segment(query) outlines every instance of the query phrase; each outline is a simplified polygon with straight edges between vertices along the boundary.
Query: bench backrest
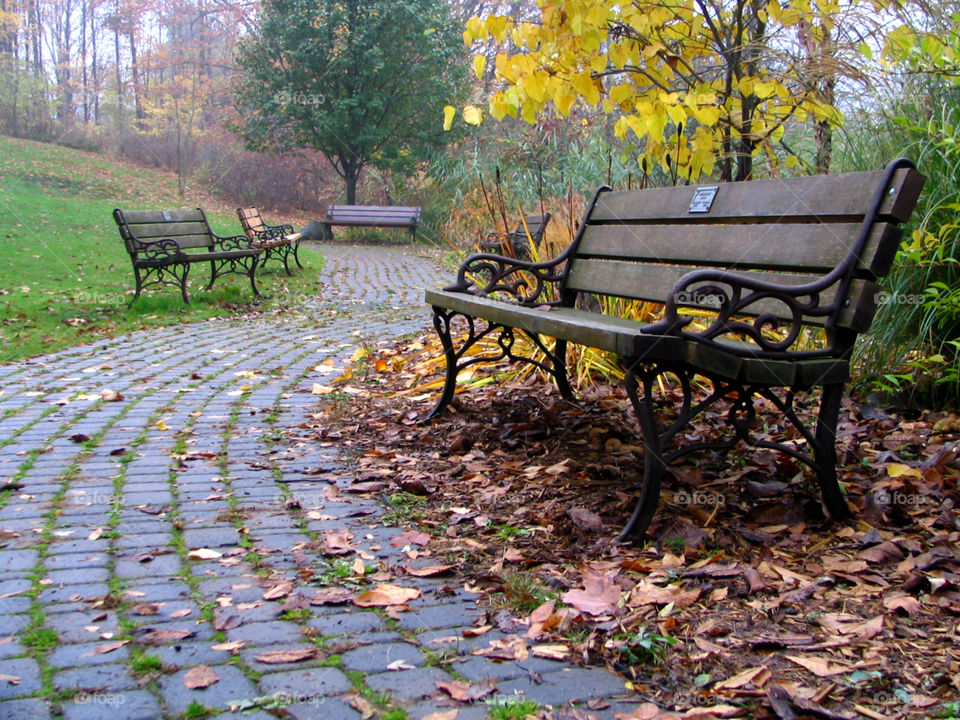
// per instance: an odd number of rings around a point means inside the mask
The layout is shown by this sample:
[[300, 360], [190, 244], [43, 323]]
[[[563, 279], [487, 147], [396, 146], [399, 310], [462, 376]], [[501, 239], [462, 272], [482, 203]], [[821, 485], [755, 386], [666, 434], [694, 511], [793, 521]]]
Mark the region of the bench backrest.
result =
[[328, 224], [335, 225], [398, 227], [414, 227], [420, 223], [422, 208], [417, 206], [373, 206], [331, 205], [328, 209], [325, 220]]
[[131, 239], [147, 243], [168, 238], [174, 239], [181, 248], [211, 248], [213, 244], [212, 231], [203, 210], [199, 208], [189, 209], [124, 211], [116, 208], [113, 213], [128, 252], [132, 255], [136, 255], [137, 251]]
[[257, 239], [257, 232], [262, 232], [266, 230], [266, 226], [261, 216], [259, 209], [255, 207], [248, 207], [246, 208], [237, 208], [237, 213], [245, 234], [252, 240]]
[[[564, 285], [564, 304], [573, 305], [581, 292], [663, 303], [671, 301], [687, 314], [719, 314], [723, 325], [733, 316], [748, 316], [784, 320], [790, 325], [825, 326], [831, 333], [839, 329], [855, 334], [868, 329], [877, 305], [877, 279], [889, 271], [902, 234], [897, 225], [907, 219], [915, 206], [924, 178], [908, 163], [899, 160], [881, 171], [617, 192], [602, 189], [594, 198], [569, 254], [570, 263]], [[811, 291], [789, 304], [754, 289], [757, 281], [811, 287]], [[725, 335], [730, 328], [714, 327], [707, 333], [688, 331], [710, 340]], [[697, 281], [678, 286], [678, 281], [698, 269]], [[737, 278], [745, 278], [743, 287], [738, 287]]]

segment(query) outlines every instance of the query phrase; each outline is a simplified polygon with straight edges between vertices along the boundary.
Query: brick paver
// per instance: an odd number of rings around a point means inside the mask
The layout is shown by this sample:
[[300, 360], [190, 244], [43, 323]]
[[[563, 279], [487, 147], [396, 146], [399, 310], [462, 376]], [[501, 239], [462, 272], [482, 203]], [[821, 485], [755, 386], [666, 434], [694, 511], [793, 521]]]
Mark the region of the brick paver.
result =
[[[302, 570], [322, 572], [326, 560], [303, 547], [328, 529], [350, 528], [358, 548], [392, 563], [401, 552], [385, 541], [394, 531], [373, 526], [382, 509], [371, 499], [329, 496], [326, 489], [351, 483], [350, 469], [341, 461], [336, 443], [284, 432], [306, 422], [319, 397], [310, 393], [312, 383], [327, 381], [313, 369], [327, 361], [343, 369], [358, 348], [429, 327], [421, 291], [450, 275], [411, 248], [322, 246], [326, 260], [320, 297], [287, 298], [296, 309], [246, 320], [215, 321], [137, 333], [0, 368], [0, 482], [14, 487], [0, 494], [0, 720], [59, 718], [178, 718], [207, 709], [215, 717], [269, 717], [266, 695], [296, 718], [360, 718], [349, 702], [361, 689], [380, 711], [405, 710], [410, 719], [456, 709], [434, 690], [439, 679], [499, 679], [503, 693], [521, 692], [556, 708], [575, 700], [616, 699], [623, 691], [622, 679], [604, 671], [545, 661], [494, 664], [469, 652], [478, 641], [449, 642], [478, 616], [475, 604], [461, 596], [448, 599], [439, 582], [417, 581], [424, 593], [397, 622], [377, 612], [341, 605], [311, 607], [283, 616], [280, 602], [263, 601], [264, 578], [288, 577], [297, 589], [316, 590]], [[264, 652], [315, 648], [311, 660], [277, 664], [262, 661]], [[183, 677], [205, 664], [220, 678], [206, 689], [187, 689]], [[460, 706], [460, 720], [485, 717], [485, 705]], [[613, 704], [590, 713], [605, 720], [613, 717]], [[230, 640], [247, 643], [233, 652], [221, 646]]]

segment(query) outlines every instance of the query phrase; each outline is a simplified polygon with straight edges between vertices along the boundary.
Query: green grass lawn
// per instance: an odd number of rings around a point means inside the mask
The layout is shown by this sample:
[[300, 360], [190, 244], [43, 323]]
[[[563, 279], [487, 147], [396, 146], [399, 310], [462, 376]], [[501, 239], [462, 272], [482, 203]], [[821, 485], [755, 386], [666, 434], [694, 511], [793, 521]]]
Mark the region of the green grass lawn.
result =
[[133, 307], [128, 307], [134, 285], [131, 264], [111, 214], [115, 206], [130, 210], [204, 206], [214, 231], [224, 236], [242, 233], [234, 211], [209, 197], [177, 197], [175, 176], [166, 172], [139, 167], [104, 156], [62, 147], [0, 136], [0, 362], [7, 362], [130, 331], [250, 312], [267, 312], [299, 302], [319, 291], [317, 276], [324, 259], [304, 246], [299, 253], [305, 268], [289, 278], [276, 260], [257, 271], [258, 286], [268, 300], [255, 304], [247, 277], [238, 275], [221, 276], [210, 293], [202, 292], [209, 279], [209, 269], [202, 264], [193, 266], [190, 273], [190, 305], [183, 305], [177, 287], [159, 285], [146, 289]]

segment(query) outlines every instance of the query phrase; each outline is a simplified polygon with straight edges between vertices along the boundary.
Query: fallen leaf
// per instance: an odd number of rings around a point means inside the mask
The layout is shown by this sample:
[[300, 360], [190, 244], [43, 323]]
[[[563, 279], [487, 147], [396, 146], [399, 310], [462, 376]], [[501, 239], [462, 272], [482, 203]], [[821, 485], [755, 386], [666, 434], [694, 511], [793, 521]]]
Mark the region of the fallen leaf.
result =
[[531, 654], [538, 657], [556, 660], [564, 660], [570, 658], [571, 650], [567, 645], [561, 644], [544, 644], [542, 645], [536, 645], [531, 648]]
[[402, 570], [409, 575], [417, 577], [430, 577], [446, 573], [453, 569], [454, 565], [434, 565], [422, 567], [415, 567], [408, 564], [402, 566]]
[[135, 605], [130, 609], [133, 614], [145, 616], [156, 615], [159, 611], [163, 604], [161, 603], [143, 603]]
[[211, 649], [217, 651], [235, 652], [240, 650], [246, 645], [246, 641], [232, 641], [228, 642], [222, 643], [211, 646]]
[[388, 664], [386, 668], [389, 671], [395, 671], [410, 670], [415, 669], [415, 666], [411, 665], [404, 660], [399, 659]]
[[459, 710], [457, 709], [446, 711], [437, 711], [424, 716], [422, 720], [457, 720]]
[[177, 619], [188, 616], [192, 613], [192, 609], [188, 608], [184, 608], [174, 612], [170, 614], [170, 618]]
[[402, 587], [387, 583], [378, 585], [374, 588], [359, 595], [353, 600], [354, 604], [361, 607], [380, 607], [402, 605], [421, 596], [421, 590]]
[[310, 605], [340, 604], [352, 601], [354, 598], [354, 593], [346, 588], [336, 587], [322, 589], [307, 597], [307, 599]]
[[757, 689], [761, 689], [767, 681], [771, 678], [772, 674], [765, 666], [749, 668], [732, 677], [715, 684], [712, 689], [717, 691], [722, 690], [735, 690], [750, 685]]
[[352, 708], [358, 711], [361, 715], [362, 720], [368, 720], [378, 714], [376, 707], [364, 698], [357, 695], [351, 698], [348, 703]]
[[174, 642], [188, 638], [195, 634], [193, 630], [179, 629], [148, 628], [140, 637], [141, 644], [160, 645], [169, 642]]
[[256, 660], [262, 663], [269, 664], [278, 664], [302, 662], [313, 658], [317, 656], [318, 651], [316, 647], [306, 647], [301, 648], [273, 651], [254, 656]]
[[130, 640], [123, 640], [121, 641], [116, 641], [95, 646], [94, 649], [82, 655], [81, 657], [87, 657], [104, 654], [115, 651], [127, 644]]
[[603, 574], [598, 573], [588, 568], [584, 568], [583, 573], [584, 588], [571, 590], [563, 594], [562, 598], [564, 602], [587, 614], [595, 616], [607, 615], [614, 613], [623, 594], [623, 589], [614, 582], [618, 571], [613, 571]]
[[205, 560], [210, 560], [220, 558], [224, 555], [217, 551], [207, 548], [199, 548], [188, 552], [188, 556], [191, 558]]
[[192, 668], [184, 675], [183, 680], [184, 686], [190, 689], [204, 689], [218, 682], [220, 678], [213, 669], [205, 665], [199, 665]]
[[421, 545], [425, 545], [430, 542], [431, 536], [426, 533], [410, 530], [391, 538], [391, 545], [394, 547], [401, 547], [414, 544]]
[[918, 600], [912, 596], [904, 595], [894, 595], [883, 598], [882, 602], [884, 606], [888, 611], [895, 612], [899, 610], [905, 612], [910, 617], [921, 610], [921, 606]]
[[814, 657], [794, 656], [786, 655], [787, 659], [808, 670], [818, 677], [829, 677], [835, 675], [851, 672], [854, 668], [848, 663], [837, 661], [832, 661], [826, 658], [818, 657]]
[[288, 596], [293, 591], [293, 584], [289, 581], [283, 581], [270, 588], [262, 595], [262, 599], [267, 600], [273, 600]]
[[472, 684], [468, 682], [458, 681], [453, 680], [447, 681], [437, 681], [436, 687], [450, 695], [451, 698], [459, 702], [467, 703], [476, 701], [496, 691], [496, 682], [490, 678], [480, 683]]
[[5, 682], [11, 685], [19, 685], [21, 681], [20, 677], [0, 673], [0, 682]]

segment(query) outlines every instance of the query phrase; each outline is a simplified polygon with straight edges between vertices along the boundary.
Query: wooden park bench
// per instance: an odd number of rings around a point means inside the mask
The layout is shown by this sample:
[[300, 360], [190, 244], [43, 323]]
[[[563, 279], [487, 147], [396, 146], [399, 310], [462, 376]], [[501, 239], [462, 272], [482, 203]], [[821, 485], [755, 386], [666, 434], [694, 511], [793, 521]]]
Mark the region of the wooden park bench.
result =
[[303, 268], [298, 256], [299, 245], [301, 234], [294, 232], [293, 226], [289, 224], [267, 225], [264, 221], [258, 208], [254, 207], [237, 208], [237, 213], [244, 232], [250, 240], [253, 247], [260, 248], [263, 252], [261, 265], [265, 265], [268, 260], [275, 258], [281, 260], [287, 275], [292, 275], [288, 263], [289, 256], [292, 252], [298, 267]]
[[479, 248], [481, 252], [498, 254], [521, 259], [529, 259], [533, 254], [533, 249], [538, 249], [543, 238], [545, 229], [552, 215], [548, 212], [544, 214], [526, 214], [523, 222], [519, 223], [516, 229], [505, 238], [497, 231], [492, 231], [484, 240], [479, 243]]
[[416, 229], [420, 222], [422, 210], [419, 206], [368, 206], [346, 205], [330, 205], [323, 221], [327, 228], [328, 238], [332, 239], [332, 226], [354, 226], [396, 228], [407, 228], [411, 235], [411, 239], [415, 241]]
[[[446, 383], [431, 418], [444, 410], [454, 397], [458, 372], [476, 363], [507, 358], [529, 362], [551, 373], [564, 399], [572, 396], [565, 365], [566, 346], [572, 342], [617, 354], [626, 370], [625, 387], [639, 421], [645, 449], [644, 475], [635, 509], [619, 539], [642, 539], [658, 504], [663, 470], [676, 459], [698, 450], [730, 448], [739, 441], [784, 452], [814, 470], [827, 513], [836, 519], [850, 513], [837, 482], [835, 438], [844, 384], [849, 380], [851, 351], [858, 334], [869, 329], [878, 303], [878, 278], [888, 273], [902, 233], [897, 226], [910, 217], [924, 180], [907, 160], [897, 160], [883, 171], [616, 192], [604, 187], [594, 195], [574, 242], [558, 258], [539, 264], [482, 253], [466, 258], [452, 287], [425, 292], [446, 356]], [[600, 312], [610, 298], [662, 303], [663, 318], [651, 323]], [[784, 429], [754, 428], [754, 397], [762, 398], [783, 415]], [[677, 378], [675, 395], [683, 401], [661, 417], [654, 391], [667, 374]], [[725, 416], [730, 432], [712, 439], [698, 436], [690, 421]], [[816, 424], [811, 429], [799, 416], [807, 391], [822, 387]], [[531, 340], [533, 356], [522, 350], [517, 335]]]
[[231, 273], [248, 275], [254, 295], [260, 297], [254, 274], [258, 263], [261, 250], [252, 246], [246, 236], [221, 237], [212, 232], [203, 209], [191, 209], [131, 211], [115, 209], [113, 215], [132, 262], [136, 284], [135, 294], [131, 304], [139, 297], [143, 288], [155, 284], [178, 285], [184, 302], [189, 304], [187, 281], [190, 266], [195, 263], [209, 263], [211, 275], [207, 290], [211, 288], [219, 276]]

